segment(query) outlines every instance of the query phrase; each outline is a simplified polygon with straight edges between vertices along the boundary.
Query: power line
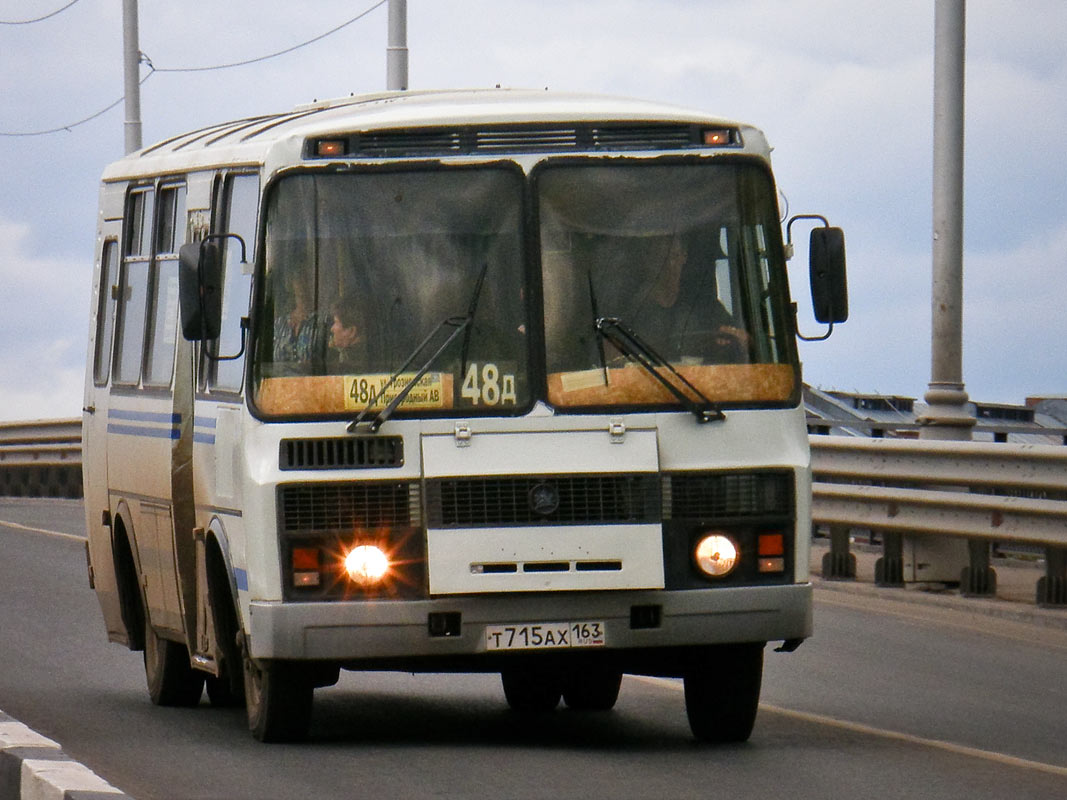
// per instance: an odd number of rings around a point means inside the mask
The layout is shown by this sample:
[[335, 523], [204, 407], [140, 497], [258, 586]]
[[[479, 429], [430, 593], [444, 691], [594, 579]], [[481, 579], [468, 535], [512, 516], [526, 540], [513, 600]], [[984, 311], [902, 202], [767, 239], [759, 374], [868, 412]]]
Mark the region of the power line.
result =
[[177, 68], [156, 68], [155, 71], [169, 73], [186, 73], [212, 71], [226, 69], [243, 66], [268, 60], [290, 53], [317, 42], [337, 32], [363, 18], [387, 2], [389, 0], [380, 0], [356, 16], [328, 31], [304, 42], [270, 54], [242, 61], [212, 66]]
[[59, 9], [47, 14], [34, 19], [16, 21], [0, 20], [0, 25], [9, 25], [13, 26], [20, 25], [27, 25], [37, 23], [58, 15], [65, 11], [81, 0], [73, 0]]
[[[98, 111], [83, 119], [58, 127], [46, 130], [27, 132], [0, 132], [0, 137], [31, 137], [42, 136], [67, 131], [96, 119], [114, 108], [123, 102], [125, 95], [106, 107]], [[152, 75], [154, 71], [150, 71], [141, 80], [139, 85], [143, 85]]]
[[[141, 61], [148, 66], [149, 72], [140, 82], [141, 86], [155, 73], [187, 73], [219, 70], [243, 66], [268, 60], [290, 53], [317, 42], [341, 30], [366, 16], [387, 2], [389, 0], [379, 0], [363, 12], [326, 32], [303, 42], [277, 52], [244, 61], [212, 66], [179, 68], [156, 68], [145, 54], [141, 52]], [[96, 119], [122, 103], [126, 96], [123, 96], [106, 107], [78, 121], [47, 130], [24, 132], [0, 132], [0, 137], [34, 137], [67, 131]], [[49, 15], [54, 16], [80, 0], [73, 0], [68, 5]], [[23, 23], [6, 23], [10, 24], [25, 24]]]

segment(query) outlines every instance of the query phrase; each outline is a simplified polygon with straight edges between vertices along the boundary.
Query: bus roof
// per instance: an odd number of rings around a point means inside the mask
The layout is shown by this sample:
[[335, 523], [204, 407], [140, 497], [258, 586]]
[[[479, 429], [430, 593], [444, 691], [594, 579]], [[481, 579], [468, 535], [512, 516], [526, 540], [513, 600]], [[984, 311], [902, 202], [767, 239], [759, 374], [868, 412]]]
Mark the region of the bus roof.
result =
[[109, 165], [103, 173], [104, 182], [229, 165], [262, 166], [276, 159], [288, 163], [301, 158], [305, 140], [337, 134], [394, 130], [458, 128], [485, 125], [527, 126], [545, 122], [556, 127], [564, 123], [623, 123], [722, 126], [744, 131], [742, 150], [766, 156], [770, 153], [762, 133], [748, 126], [675, 105], [600, 95], [509, 89], [385, 92], [310, 103], [287, 111], [226, 122], [183, 133], [148, 146]]

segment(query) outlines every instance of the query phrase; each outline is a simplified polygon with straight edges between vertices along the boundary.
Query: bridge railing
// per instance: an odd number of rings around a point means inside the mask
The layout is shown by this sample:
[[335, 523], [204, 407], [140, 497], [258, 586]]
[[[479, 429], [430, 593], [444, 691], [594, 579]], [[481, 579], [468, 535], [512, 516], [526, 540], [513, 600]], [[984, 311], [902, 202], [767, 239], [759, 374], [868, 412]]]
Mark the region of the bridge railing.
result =
[[77, 498], [82, 496], [81, 449], [81, 419], [62, 419], [27, 422], [0, 422], [0, 496], [45, 497], [64, 497]]
[[[995, 593], [995, 573], [990, 566], [991, 545], [1011, 543], [1036, 546], [1045, 550], [1046, 572], [1036, 587], [1037, 602], [1047, 605], [1067, 605], [1067, 446], [868, 438], [847, 436], [813, 435], [811, 441], [813, 472], [813, 523], [829, 530], [831, 546], [823, 561], [823, 577], [842, 579], [855, 578], [855, 557], [849, 551], [852, 530], [877, 531], [885, 548], [876, 568], [876, 581], [887, 586], [904, 585], [904, 539], [948, 536], [968, 541], [968, 565], [961, 571], [960, 584], [964, 594], [981, 595]], [[80, 419], [0, 423], [0, 496], [82, 497]]]
[[1011, 543], [1037, 546], [1045, 551], [1046, 573], [1036, 587], [1036, 600], [1043, 605], [1067, 605], [1067, 448], [1062, 446], [984, 442], [956, 442], [815, 435], [810, 437], [813, 469], [813, 523], [830, 529], [831, 546], [823, 561], [823, 577], [847, 579], [855, 576], [855, 557], [849, 552], [850, 532], [858, 529], [878, 532], [885, 548], [876, 568], [876, 582], [887, 586], [904, 584], [904, 540], [910, 537], [951, 536], [967, 540], [967, 563], [958, 576], [962, 593], [973, 595], [995, 594], [995, 573], [989, 563], [993, 544]]

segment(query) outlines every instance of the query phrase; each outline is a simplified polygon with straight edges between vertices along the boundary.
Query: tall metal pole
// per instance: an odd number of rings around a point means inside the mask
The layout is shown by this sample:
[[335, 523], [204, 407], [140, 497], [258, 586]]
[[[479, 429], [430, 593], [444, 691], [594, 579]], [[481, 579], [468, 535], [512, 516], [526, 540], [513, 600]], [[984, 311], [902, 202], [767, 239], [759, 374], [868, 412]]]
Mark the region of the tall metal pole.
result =
[[935, 11], [933, 196], [933, 250], [931, 379], [925, 396], [928, 412], [920, 421], [924, 425], [920, 438], [960, 440], [970, 439], [975, 420], [970, 412], [962, 375], [963, 200], [964, 136], [965, 0], [936, 0]]
[[407, 12], [407, 0], [389, 0], [388, 7], [387, 85], [387, 90], [406, 90], [408, 86]]
[[140, 150], [142, 146], [142, 129], [140, 103], [140, 87], [139, 72], [140, 54], [138, 38], [138, 0], [123, 0], [123, 35], [124, 51], [125, 121], [124, 125], [125, 141], [125, 150], [127, 154]]

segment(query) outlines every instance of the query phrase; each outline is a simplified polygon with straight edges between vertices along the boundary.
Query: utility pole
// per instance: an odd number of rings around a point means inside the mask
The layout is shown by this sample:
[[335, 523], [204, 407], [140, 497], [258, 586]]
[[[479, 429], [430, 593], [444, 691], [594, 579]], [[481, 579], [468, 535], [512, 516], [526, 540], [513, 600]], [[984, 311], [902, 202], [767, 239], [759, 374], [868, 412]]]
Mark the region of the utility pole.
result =
[[125, 150], [127, 154], [140, 150], [142, 146], [142, 129], [140, 103], [140, 85], [139, 74], [140, 54], [138, 36], [138, 7], [137, 0], [123, 0], [124, 85], [125, 117], [124, 129], [125, 137]]
[[387, 83], [387, 89], [391, 91], [402, 91], [408, 88], [407, 10], [407, 0], [389, 0], [388, 7]]
[[931, 379], [925, 397], [929, 409], [921, 422], [920, 439], [970, 440], [974, 419], [970, 412], [962, 375], [963, 195], [964, 163], [965, 0], [936, 0], [935, 13], [933, 198], [933, 250]]

